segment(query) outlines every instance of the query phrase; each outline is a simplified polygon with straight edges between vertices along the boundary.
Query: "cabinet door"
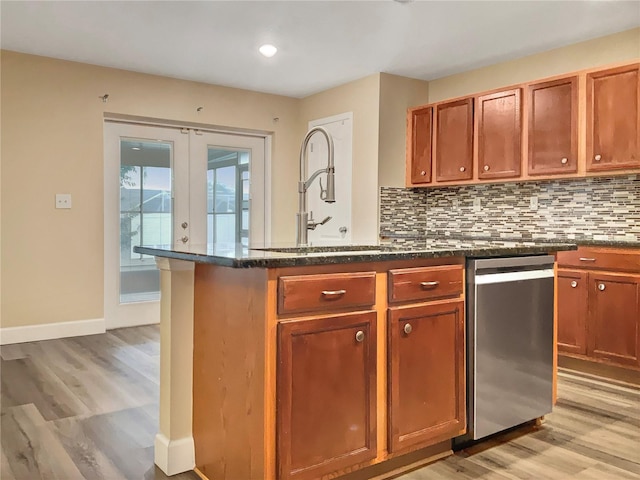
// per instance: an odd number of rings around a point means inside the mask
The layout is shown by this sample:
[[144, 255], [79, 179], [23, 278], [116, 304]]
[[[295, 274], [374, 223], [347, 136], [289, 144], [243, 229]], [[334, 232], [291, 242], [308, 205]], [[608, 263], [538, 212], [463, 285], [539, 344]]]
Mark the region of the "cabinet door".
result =
[[277, 452], [278, 474], [280, 479], [315, 479], [327, 474], [358, 465], [376, 457], [376, 312], [368, 312], [317, 319], [279, 323], [279, 338], [277, 390]]
[[640, 167], [640, 65], [620, 68], [587, 74], [587, 171], [593, 171]]
[[557, 339], [559, 352], [565, 352], [586, 355], [587, 351], [587, 334], [586, 325], [588, 313], [588, 285], [586, 272], [559, 269], [558, 274], [558, 289], [557, 293], [558, 311], [557, 326], [558, 330]]
[[564, 79], [532, 85], [528, 86], [529, 114], [528, 137], [528, 174], [535, 175], [561, 173], [575, 173], [577, 169], [577, 76]]
[[457, 301], [441, 304], [404, 308], [393, 308], [389, 310], [389, 374], [388, 381], [389, 403], [389, 449], [393, 452], [413, 447], [420, 448], [464, 433], [466, 427], [464, 302]]
[[437, 135], [435, 148], [436, 160], [436, 181], [449, 181], [473, 179], [473, 98], [437, 105]]
[[432, 158], [432, 127], [433, 107], [427, 107], [417, 110], [410, 111], [411, 144], [410, 149], [411, 161], [411, 182], [415, 184], [431, 182]]
[[518, 177], [521, 172], [521, 138], [522, 134], [521, 117], [521, 88], [482, 96], [478, 98], [478, 177], [482, 179]]
[[590, 312], [588, 338], [588, 352], [590, 356], [623, 365], [640, 366], [640, 334], [639, 330], [640, 314], [640, 276], [606, 274], [594, 272], [589, 272], [589, 279], [590, 288], [589, 295], [589, 308]]

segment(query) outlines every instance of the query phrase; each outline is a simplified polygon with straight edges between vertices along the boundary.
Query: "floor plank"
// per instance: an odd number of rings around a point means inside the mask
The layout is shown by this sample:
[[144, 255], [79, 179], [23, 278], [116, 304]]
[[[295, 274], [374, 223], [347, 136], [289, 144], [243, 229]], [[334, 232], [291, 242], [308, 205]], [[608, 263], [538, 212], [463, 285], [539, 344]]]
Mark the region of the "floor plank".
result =
[[[156, 325], [110, 331], [105, 334], [0, 347], [0, 381], [1, 429], [0, 476], [1, 480], [76, 479], [99, 480], [164, 480], [168, 478], [153, 464], [153, 444], [158, 422], [159, 330]], [[640, 480], [640, 388], [563, 370], [559, 375], [558, 404], [540, 427], [525, 427], [490, 439], [435, 463], [398, 477], [402, 480], [566, 480]], [[175, 480], [198, 480], [194, 472], [170, 477]]]

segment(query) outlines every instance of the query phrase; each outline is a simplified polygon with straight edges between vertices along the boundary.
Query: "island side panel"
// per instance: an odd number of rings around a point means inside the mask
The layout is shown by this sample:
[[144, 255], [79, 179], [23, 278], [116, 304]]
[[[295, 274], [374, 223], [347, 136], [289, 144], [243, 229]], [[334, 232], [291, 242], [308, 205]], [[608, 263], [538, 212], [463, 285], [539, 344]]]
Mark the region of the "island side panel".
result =
[[193, 431], [195, 445], [196, 467], [208, 479], [262, 479], [270, 476], [265, 470], [265, 452], [269, 447], [265, 442], [265, 321], [267, 310], [267, 269], [238, 269], [206, 264], [197, 264], [195, 270], [194, 303]]

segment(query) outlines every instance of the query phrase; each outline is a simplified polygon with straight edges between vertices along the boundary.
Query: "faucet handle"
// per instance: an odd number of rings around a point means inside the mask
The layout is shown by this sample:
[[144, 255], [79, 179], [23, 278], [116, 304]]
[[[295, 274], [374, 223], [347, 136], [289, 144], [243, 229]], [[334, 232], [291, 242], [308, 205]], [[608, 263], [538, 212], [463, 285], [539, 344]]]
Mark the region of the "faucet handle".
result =
[[328, 216], [325, 218], [320, 222], [319, 221], [319, 225], [323, 225], [325, 224], [333, 218], [330, 216]]
[[327, 196], [327, 189], [323, 188], [322, 182], [322, 178], [319, 178], [320, 190], [320, 198], [321, 200], [325, 200]]

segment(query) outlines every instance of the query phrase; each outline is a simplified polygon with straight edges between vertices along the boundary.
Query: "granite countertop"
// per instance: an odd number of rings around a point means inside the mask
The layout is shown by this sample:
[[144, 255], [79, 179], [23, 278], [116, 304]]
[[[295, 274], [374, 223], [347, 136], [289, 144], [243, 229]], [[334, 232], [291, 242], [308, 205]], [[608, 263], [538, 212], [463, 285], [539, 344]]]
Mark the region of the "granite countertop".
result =
[[313, 245], [301, 251], [292, 244], [273, 244], [249, 249], [243, 245], [230, 243], [224, 244], [193, 245], [178, 248], [170, 246], [150, 246], [134, 247], [135, 252], [156, 256], [224, 266], [236, 268], [270, 268], [311, 265], [368, 262], [449, 257], [455, 256], [474, 257], [495, 257], [540, 254], [565, 250], [576, 250], [576, 244], [569, 242], [544, 242], [462, 239], [429, 238], [419, 242], [413, 241], [411, 245], [382, 244], [378, 245], [320, 246]]

